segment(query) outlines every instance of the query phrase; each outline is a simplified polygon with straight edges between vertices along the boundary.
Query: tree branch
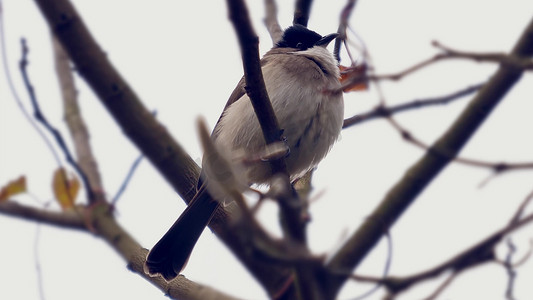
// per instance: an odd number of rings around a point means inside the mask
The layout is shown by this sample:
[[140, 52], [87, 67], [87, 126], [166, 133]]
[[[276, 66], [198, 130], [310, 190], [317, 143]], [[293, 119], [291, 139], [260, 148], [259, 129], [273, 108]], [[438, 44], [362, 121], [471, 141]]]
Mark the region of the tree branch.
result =
[[395, 73], [385, 74], [369, 75], [365, 72], [348, 77], [348, 79], [343, 82], [340, 88], [330, 91], [333, 92], [338, 92], [355, 85], [369, 81], [381, 81], [386, 80], [393, 81], [397, 81], [428, 66], [447, 59], [466, 59], [481, 62], [491, 62], [500, 64], [500, 66], [506, 66], [512, 69], [527, 70], [533, 70], [533, 60], [527, 58], [515, 56], [511, 54], [509, 55], [498, 53], [484, 53], [462, 52], [448, 48], [446, 48], [437, 42], [435, 41], [431, 44], [444, 52], [438, 53], [431, 57], [421, 61], [401, 71]]
[[84, 183], [88, 201], [91, 203], [97, 202], [97, 194], [95, 194], [87, 176], [73, 157], [60, 132], [50, 123], [42, 112], [34, 89], [29, 77], [27, 70], [28, 63], [27, 57], [29, 50], [25, 39], [21, 39], [22, 55], [19, 65], [25, 86], [30, 98], [34, 111], [34, 118], [41, 123], [52, 135], [65, 156], [65, 158], [70, 165], [74, 168]]
[[443, 45], [437, 41], [433, 41], [432, 45], [439, 49], [443, 51], [447, 58], [460, 58], [472, 60], [480, 62], [493, 62], [512, 67], [520, 69], [529, 70], [533, 70], [533, 60], [526, 58], [519, 57], [502, 53], [478, 53], [455, 50], [450, 48]]
[[265, 8], [265, 16], [263, 21], [271, 37], [274, 46], [282, 38], [283, 32], [281, 28], [277, 18], [278, 10], [277, 5], [275, 0], [264, 0]]
[[348, 26], [348, 21], [355, 6], [358, 0], [347, 0], [346, 4], [341, 12], [340, 17], [339, 27], [338, 28], [337, 33], [339, 33], [339, 37], [335, 39], [334, 49], [333, 53], [338, 62], [340, 62], [340, 49], [343, 42], [347, 40], [347, 35], [346, 30]]
[[86, 225], [83, 220], [80, 213], [73, 210], [62, 212], [52, 211], [33, 207], [19, 204], [13, 201], [0, 202], [0, 213], [6, 215], [20, 218], [32, 221], [40, 222], [44, 224], [52, 225], [68, 229], [87, 230]]
[[[266, 144], [270, 144], [282, 140], [282, 132], [276, 117], [266, 89], [260, 63], [258, 45], [259, 41], [257, 36], [253, 30], [248, 14], [247, 8], [242, 0], [227, 0], [228, 5], [229, 17], [233, 24], [238, 37], [242, 55], [246, 86], [246, 91], [249, 96], [262, 129]], [[294, 215], [300, 215], [302, 206], [288, 203], [288, 199], [294, 199], [290, 202], [300, 202], [297, 194], [289, 183], [289, 176], [283, 156], [277, 159], [270, 160], [272, 174], [282, 174], [289, 186], [290, 197], [284, 197], [280, 202], [280, 211], [284, 220], [293, 220]], [[305, 227], [305, 222], [293, 223], [291, 223], [296, 226], [284, 226], [286, 236], [292, 240], [300, 243], [305, 244], [306, 240]]]
[[[253, 30], [248, 14], [248, 10], [242, 0], [227, 0], [229, 15], [231, 21], [237, 34], [241, 51], [246, 87], [246, 92], [250, 98], [252, 104], [262, 130], [267, 145], [281, 140], [282, 131], [281, 130], [273, 109], [266, 89], [260, 63], [259, 52], [259, 39]], [[282, 173], [288, 176], [284, 158], [271, 161], [272, 174]]]
[[[355, 268], [388, 230], [417, 197], [452, 159], [457, 154], [509, 90], [521, 77], [524, 70], [502, 64], [491, 79], [478, 93], [469, 105], [445, 133], [430, 147], [438, 151], [427, 151], [425, 155], [407, 171], [405, 176], [390, 190], [377, 208], [366, 221], [348, 240], [345, 244], [333, 257], [327, 266], [333, 274], [337, 271]], [[528, 57], [533, 55], [533, 19], [527, 27], [512, 51], [511, 55], [519, 57]], [[333, 299], [347, 278], [347, 275], [333, 276], [329, 283], [329, 296]], [[448, 154], [444, 156], [436, 154], [436, 152]]]
[[378, 118], [386, 117], [398, 113], [429, 106], [440, 105], [444, 105], [463, 97], [478, 91], [485, 83], [481, 83], [479, 84], [473, 85], [458, 91], [452, 93], [448, 95], [441, 96], [424, 99], [418, 99], [393, 106], [387, 107], [379, 106], [372, 110], [351, 117], [344, 120], [343, 129], [368, 121]]
[[77, 159], [78, 164], [86, 175], [91, 187], [95, 193], [103, 193], [104, 189], [96, 160], [92, 152], [91, 146], [89, 142], [89, 132], [79, 109], [77, 93], [71, 70], [70, 63], [68, 56], [63, 49], [61, 45], [52, 34], [51, 39], [53, 46], [54, 58], [57, 77], [62, 96], [64, 112], [64, 117], [72, 138]]
[[[267, 145], [282, 140], [281, 131], [266, 89], [260, 63], [258, 44], [259, 40], [252, 27], [247, 9], [243, 0], [227, 0], [229, 16], [238, 37], [242, 57], [246, 87], [246, 91], [250, 99], [259, 122]], [[290, 183], [284, 157], [269, 161], [273, 175], [282, 174], [287, 186], [290, 196], [280, 198], [280, 208], [281, 218], [290, 226], [283, 226], [285, 236], [289, 238], [289, 242], [295, 242], [302, 246], [306, 246], [305, 222], [287, 222], [297, 220], [294, 216], [300, 216], [302, 205], [294, 205], [294, 202], [300, 203], [299, 197]], [[297, 280], [294, 281], [299, 294], [306, 299], [321, 299], [320, 293], [317, 289], [319, 285], [315, 283], [315, 278], [306, 270], [296, 268]], [[308, 3], [309, 6], [312, 1], [302, 1]]]
[[422, 272], [413, 275], [402, 277], [392, 277], [380, 278], [352, 275], [350, 277], [355, 280], [365, 282], [372, 282], [381, 284], [387, 288], [391, 293], [396, 294], [406, 290], [415, 284], [434, 278], [449, 270], [457, 274], [468, 269], [489, 261], [496, 261], [495, 248], [502, 240], [506, 236], [522, 227], [533, 223], [533, 214], [529, 214], [515, 223], [509, 224], [458, 254], [436, 266]]
[[[6, 215], [25, 219], [29, 221], [38, 222], [67, 229], [74, 229], [89, 233], [86, 222], [93, 224], [97, 234], [101, 237], [126, 260], [130, 269], [152, 283], [166, 294], [173, 299], [187, 299], [191, 300], [208, 299], [234, 300], [237, 299], [226, 295], [209, 287], [198, 284], [180, 276], [175, 280], [167, 282], [160, 277], [154, 278], [150, 277], [143, 272], [143, 265], [148, 251], [140, 246], [114, 219], [107, 204], [97, 204], [96, 206], [88, 208], [84, 207], [76, 207], [76, 210], [72, 210], [61, 212], [47, 210], [19, 204], [13, 201], [0, 202], [0, 213]], [[91, 220], [84, 220], [83, 216], [90, 216]]]
[[311, 7], [312, 5], [312, 0], [296, 0], [295, 5], [295, 9], [293, 21], [293, 25], [299, 24], [304, 26], [307, 27], [308, 22], [310, 14]]
[[[200, 169], [193, 160], [144, 106], [139, 98], [110, 62], [90, 33], [77, 12], [68, 0], [35, 0], [53, 33], [58, 39], [74, 64], [79, 73], [93, 90], [129, 139], [136, 145], [187, 203], [196, 194], [196, 185]], [[272, 242], [260, 228], [247, 228], [230, 226], [228, 221], [230, 217], [230, 212], [227, 208], [217, 210], [209, 226], [239, 258], [271, 295], [275, 294], [284, 287], [290, 275], [290, 270], [283, 266], [255, 259], [254, 254], [249, 251], [249, 247], [259, 240], [266, 244]], [[251, 237], [250, 232], [256, 234]]]

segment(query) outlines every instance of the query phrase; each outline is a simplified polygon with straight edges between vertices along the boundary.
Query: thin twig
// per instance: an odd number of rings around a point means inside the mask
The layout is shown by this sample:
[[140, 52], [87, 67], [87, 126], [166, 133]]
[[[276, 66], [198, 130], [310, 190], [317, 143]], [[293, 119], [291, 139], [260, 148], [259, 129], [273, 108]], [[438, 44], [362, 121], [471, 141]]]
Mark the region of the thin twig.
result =
[[515, 298], [513, 295], [514, 285], [516, 277], [516, 272], [514, 269], [512, 261], [513, 255], [514, 255], [516, 251], [516, 247], [510, 238], [507, 239], [508, 252], [505, 260], [503, 264], [506, 270], [508, 277], [507, 287], [506, 290], [505, 295], [507, 300], [514, 300]]
[[533, 70], [533, 60], [519, 57], [502, 53], [480, 53], [461, 51], [453, 49], [449, 47], [443, 45], [437, 41], [433, 41], [432, 44], [435, 47], [443, 51], [447, 58], [460, 58], [472, 60], [479, 62], [492, 62], [502, 64], [507, 66], [525, 70]]
[[428, 66], [447, 59], [466, 59], [481, 62], [489, 62], [498, 63], [504, 66], [522, 71], [533, 70], [533, 60], [521, 57], [516, 57], [512, 55], [497, 53], [481, 53], [461, 52], [447, 48], [445, 48], [437, 42], [433, 42], [433, 46], [437, 46], [445, 52], [436, 54], [431, 57], [416, 63], [413, 65], [401, 71], [395, 73], [371, 75], [363, 74], [356, 76], [350, 77], [350, 79], [344, 82], [339, 89], [331, 92], [339, 91], [362, 82], [371, 81], [383, 81], [387, 80], [392, 81], [397, 81]]
[[143, 160], [144, 156], [143, 154], [140, 154], [133, 163], [130, 168], [124, 180], [119, 189], [113, 198], [111, 202], [111, 206], [115, 208], [116, 204], [120, 197], [126, 189], [134, 174], [141, 161]]
[[519, 208], [513, 216], [509, 222], [509, 224], [513, 224], [519, 221], [523, 214], [526, 208], [533, 199], [533, 191], [531, 191], [525, 198], [521, 204]]
[[[343, 130], [344, 129], [366, 121], [378, 118], [387, 118], [393, 128], [395, 128], [406, 141], [424, 150], [433, 152], [438, 155], [446, 155], [448, 154], [439, 152], [435, 149], [430, 147], [412, 134], [395, 120], [390, 117], [394, 114], [410, 110], [427, 106], [439, 105], [443, 105], [475, 92], [482, 88], [485, 83], [480, 83], [466, 88], [448, 95], [433, 98], [416, 100], [390, 107], [378, 106], [374, 109], [368, 112], [357, 115], [344, 120]], [[533, 169], [533, 162], [510, 163], [504, 162], [489, 162], [461, 157], [451, 157], [455, 162], [476, 167], [492, 169], [495, 175], [512, 170]]]
[[[353, 273], [350, 277], [355, 280], [360, 281], [365, 281], [372, 282], [376, 284], [368, 291], [363, 294], [352, 299], [354, 300], [362, 300], [368, 297], [377, 291], [382, 285], [382, 281], [378, 279], [372, 279], [367, 277], [359, 276]], [[387, 278], [389, 273], [392, 262], [393, 253], [392, 237], [388, 231], [385, 236], [387, 243], [388, 253], [384, 269], [381, 278]]]
[[396, 131], [397, 130], [404, 140], [420, 148], [421, 149], [433, 154], [450, 160], [451, 161], [474, 167], [490, 169], [496, 174], [501, 174], [513, 170], [533, 169], [533, 162], [517, 162], [513, 163], [503, 162], [490, 162], [469, 158], [459, 157], [450, 153], [428, 145], [415, 136], [398, 122], [390, 116], [385, 117]]
[[528, 261], [531, 256], [533, 252], [533, 239], [530, 239], [529, 242], [529, 246], [528, 250], [523, 256], [523, 257], [513, 264], [513, 267], [516, 268], [520, 267], [523, 264], [527, 261]]
[[422, 300], [432, 300], [437, 299], [437, 298], [452, 282], [457, 276], [459, 274], [455, 273], [452, 273], [444, 280], [432, 294]]
[[1, 46], [2, 58], [4, 69], [4, 73], [11, 93], [20, 110], [28, 122], [35, 130], [45, 143], [47, 147], [52, 155], [58, 166], [58, 167], [62, 165], [59, 156], [56, 151], [48, 137], [44, 133], [41, 129], [37, 124], [25, 107], [14, 85], [9, 67], [4, 29], [4, 17], [3, 8], [1, 7], [2, 3], [0, 1], [0, 40]]
[[533, 222], [533, 214], [530, 214], [514, 224], [510, 224], [493, 233], [464, 251], [436, 266], [420, 273], [404, 277], [393, 277], [381, 278], [367, 276], [363, 276], [350, 274], [349, 277], [356, 280], [364, 282], [371, 282], [380, 283], [388, 289], [391, 293], [395, 294], [399, 293], [420, 282], [434, 278], [449, 270], [457, 274], [463, 271], [483, 263], [492, 261], [497, 262], [494, 250], [504, 237], [524, 226], [529, 225]]
[[347, 41], [347, 35], [346, 30], [348, 27], [349, 21], [349, 17], [350, 17], [357, 2], [357, 0], [347, 0], [346, 4], [342, 10], [340, 16], [339, 26], [337, 32], [339, 35], [335, 41], [333, 54], [339, 63], [341, 59], [340, 56], [340, 48], [343, 42]]
[[39, 297], [41, 300], [45, 300], [46, 299], [44, 291], [43, 278], [42, 270], [40, 260], [39, 251], [40, 247], [39, 242], [40, 244], [41, 228], [41, 223], [37, 221], [36, 227], [33, 247], [35, 266], [37, 281], [37, 282]]
[[429, 98], [412, 100], [398, 105], [387, 107], [379, 106], [370, 111], [359, 114], [344, 120], [343, 129], [371, 120], [378, 118], [386, 117], [394, 114], [424, 107], [429, 106], [443, 105], [471, 94], [479, 90], [485, 83], [481, 83], [479, 84], [473, 85], [447, 95]]
[[63, 138], [60, 132], [48, 122], [45, 116], [43, 115], [38, 103], [33, 86], [30, 81], [27, 71], [28, 62], [27, 57], [29, 51], [25, 39], [21, 39], [22, 53], [22, 57], [19, 63], [20, 69], [26, 89], [27, 89], [34, 111], [34, 115], [37, 120], [42, 123], [47, 130], [53, 135], [59, 147], [60, 147], [64, 154], [68, 163], [76, 170], [84, 183], [88, 201], [90, 202], [94, 202], [95, 196], [90, 183], [85, 173], [74, 159]]

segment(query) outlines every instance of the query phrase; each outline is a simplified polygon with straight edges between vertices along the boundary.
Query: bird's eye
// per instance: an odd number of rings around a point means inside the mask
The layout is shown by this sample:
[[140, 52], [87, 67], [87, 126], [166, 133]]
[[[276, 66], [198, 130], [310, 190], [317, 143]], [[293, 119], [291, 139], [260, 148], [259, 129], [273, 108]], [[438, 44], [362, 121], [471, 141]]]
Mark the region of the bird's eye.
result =
[[300, 48], [304, 45], [300, 42], [296, 44], [296, 48]]

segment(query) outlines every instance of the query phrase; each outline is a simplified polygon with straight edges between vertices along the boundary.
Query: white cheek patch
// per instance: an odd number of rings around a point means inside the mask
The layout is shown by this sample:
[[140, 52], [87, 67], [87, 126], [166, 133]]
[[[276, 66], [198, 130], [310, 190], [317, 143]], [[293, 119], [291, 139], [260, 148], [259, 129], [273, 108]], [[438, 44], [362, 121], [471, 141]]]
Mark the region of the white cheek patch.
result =
[[319, 46], [314, 47], [303, 51], [290, 52], [290, 54], [298, 55], [306, 57], [316, 62], [322, 68], [326, 70], [324, 71], [336, 77], [340, 77], [340, 72], [337, 66], [337, 62], [333, 56], [326, 48]]

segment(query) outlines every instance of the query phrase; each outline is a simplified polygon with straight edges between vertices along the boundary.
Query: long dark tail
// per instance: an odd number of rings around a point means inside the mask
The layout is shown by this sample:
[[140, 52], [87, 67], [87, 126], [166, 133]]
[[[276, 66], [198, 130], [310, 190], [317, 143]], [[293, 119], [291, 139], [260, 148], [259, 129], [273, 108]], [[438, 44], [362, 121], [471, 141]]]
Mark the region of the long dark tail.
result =
[[157, 243], [148, 254], [144, 268], [146, 273], [153, 275], [160, 274], [167, 280], [171, 280], [179, 274], [185, 265], [196, 243], [204, 229], [208, 224], [219, 204], [217, 201], [212, 199], [207, 192], [205, 186], [200, 188], [197, 194], [186, 209], [162, 238]]

